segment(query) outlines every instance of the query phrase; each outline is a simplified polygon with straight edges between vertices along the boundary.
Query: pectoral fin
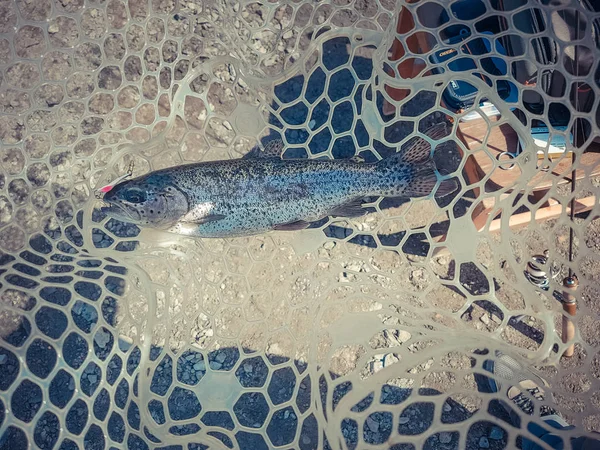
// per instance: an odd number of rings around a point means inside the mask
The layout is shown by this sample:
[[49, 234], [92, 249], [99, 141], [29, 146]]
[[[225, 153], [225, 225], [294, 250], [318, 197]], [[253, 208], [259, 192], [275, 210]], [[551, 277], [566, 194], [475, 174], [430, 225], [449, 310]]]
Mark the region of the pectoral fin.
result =
[[224, 219], [226, 217], [225, 215], [217, 214], [211, 214], [213, 215], [208, 215], [197, 218], [190, 219], [186, 219], [182, 220], [182, 223], [189, 224], [193, 224], [198, 225], [210, 222], [212, 222]]

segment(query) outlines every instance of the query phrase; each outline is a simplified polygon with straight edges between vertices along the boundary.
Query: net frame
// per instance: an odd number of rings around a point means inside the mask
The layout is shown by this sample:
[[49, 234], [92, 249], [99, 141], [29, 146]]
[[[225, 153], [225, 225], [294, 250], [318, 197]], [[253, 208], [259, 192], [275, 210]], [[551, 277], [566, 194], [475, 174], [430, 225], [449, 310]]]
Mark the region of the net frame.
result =
[[[413, 58], [427, 62], [429, 54], [414, 46], [415, 34], [426, 31], [441, 40], [438, 29], [425, 26], [418, 10], [446, 3], [302, 2], [82, 2], [5, 3], [0, 37], [2, 112], [0, 123], [3, 176], [1, 185], [2, 325], [0, 436], [3, 445], [79, 448], [174, 446], [259, 448], [290, 444], [305, 448], [348, 448], [391, 445], [439, 446], [514, 445], [519, 434], [535, 440], [527, 430], [509, 425], [496, 403], [506, 400], [504, 393], [477, 392], [488, 373], [483, 364], [499, 350], [540, 368], [553, 389], [547, 400], [583, 431], [598, 430], [598, 386], [596, 201], [588, 214], [509, 228], [510, 214], [520, 208], [535, 216], [545, 200], [554, 199], [564, 208], [596, 191], [597, 179], [587, 176], [573, 186], [561, 184], [569, 173], [551, 174], [561, 161], [546, 159], [551, 187], [545, 197], [532, 204], [528, 182], [539, 170], [533, 139], [508, 105], [485, 81], [443, 65], [446, 73], [404, 79], [399, 67]], [[237, 240], [187, 240], [143, 231], [108, 219], [93, 210], [93, 191], [134, 165], [136, 174], [189, 161], [238, 157], [275, 136], [289, 145], [284, 157], [347, 157], [354, 153], [373, 161], [401, 148], [443, 115], [439, 113], [441, 93], [451, 79], [469, 82], [501, 112], [500, 122], [481, 116], [490, 128], [508, 124], [524, 141], [525, 151], [516, 161], [522, 176], [516, 185], [489, 192], [485, 178], [473, 184], [464, 179], [465, 156], [475, 153], [456, 137], [458, 114], [447, 138], [431, 143], [434, 159], [453, 162], [446, 170], [461, 181], [461, 193], [444, 203], [428, 200], [397, 205], [378, 198], [371, 202], [374, 212], [363, 219], [329, 219], [318, 228], [298, 235], [274, 234]], [[538, 60], [529, 45], [522, 56], [507, 58], [493, 48], [488, 55], [514, 62], [528, 59], [540, 71], [550, 66], [598, 94], [597, 58], [584, 76], [561, 67], [571, 50], [599, 53], [591, 30], [600, 17], [580, 2], [561, 2], [559, 8], [585, 16], [586, 29], [571, 41], [561, 40], [551, 20], [558, 6], [544, 2], [515, 2], [515, 9], [500, 12], [495, 1], [481, 3], [506, 21], [506, 33], [522, 34], [514, 19], [530, 8], [538, 8], [547, 27], [534, 36], [555, 40], [563, 59], [553, 64]], [[587, 140], [571, 145], [576, 166], [591, 176], [596, 166], [583, 165], [583, 151], [598, 132], [596, 99], [589, 111], [571, 100], [569, 88], [554, 97], [536, 85], [523, 87], [550, 103], [563, 103], [571, 114], [568, 128], [590, 125]], [[556, 331], [564, 313], [550, 293], [563, 290], [559, 280], [573, 272], [579, 276], [574, 341], [563, 343]], [[530, 257], [545, 251], [561, 271], [546, 292], [531, 285], [523, 275]], [[495, 200], [489, 219], [481, 232], [472, 223], [474, 200]], [[394, 32], [401, 7], [413, 17], [414, 28]], [[400, 60], [390, 61], [388, 51], [397, 39], [406, 51]], [[448, 24], [461, 23], [476, 31], [481, 16], [462, 20], [450, 15]], [[399, 102], [390, 97], [387, 87], [412, 91]], [[487, 231], [498, 211], [502, 211], [500, 232]], [[562, 352], [575, 342], [576, 358], [560, 359]], [[383, 113], [383, 99], [396, 108], [391, 118]], [[508, 72], [487, 79], [516, 81]], [[310, 83], [320, 67], [324, 81]], [[569, 235], [577, 244], [569, 257]], [[432, 256], [442, 248], [451, 256]], [[515, 106], [526, 110], [521, 97]], [[440, 227], [447, 237], [439, 242]]]

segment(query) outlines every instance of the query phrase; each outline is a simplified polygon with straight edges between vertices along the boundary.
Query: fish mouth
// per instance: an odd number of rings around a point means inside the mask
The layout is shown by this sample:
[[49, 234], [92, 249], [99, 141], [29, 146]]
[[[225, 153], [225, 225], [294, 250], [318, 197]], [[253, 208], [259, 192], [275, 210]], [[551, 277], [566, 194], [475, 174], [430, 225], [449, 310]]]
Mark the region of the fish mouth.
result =
[[141, 219], [141, 215], [136, 209], [128, 208], [124, 205], [116, 204], [104, 201], [104, 205], [100, 207], [100, 211], [104, 214], [112, 218], [125, 221], [134, 222], [139, 222]]

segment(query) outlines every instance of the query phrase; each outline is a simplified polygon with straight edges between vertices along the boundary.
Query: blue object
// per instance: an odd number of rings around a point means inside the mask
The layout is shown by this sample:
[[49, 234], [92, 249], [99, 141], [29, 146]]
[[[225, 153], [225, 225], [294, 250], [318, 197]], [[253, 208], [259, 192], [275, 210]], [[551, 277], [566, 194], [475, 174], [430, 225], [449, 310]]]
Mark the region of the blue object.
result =
[[[464, 44], [458, 49], [449, 47], [438, 50], [430, 56], [430, 61], [435, 64], [442, 64], [450, 59], [463, 55], [447, 64], [449, 69], [456, 72], [471, 71], [478, 67], [473, 57], [492, 53], [492, 44], [487, 38], [477, 37]], [[445, 103], [450, 109], [456, 112], [467, 109], [473, 105], [478, 93], [478, 89], [470, 83], [460, 80], [451, 80], [442, 95]], [[479, 16], [486, 8], [480, 0], [464, 0], [452, 4], [451, 9], [453, 16], [463, 20], [469, 20]], [[470, 28], [466, 25], [459, 24], [445, 28], [442, 33], [445, 43], [452, 45], [466, 41], [472, 34]], [[505, 75], [507, 71], [507, 64], [502, 58], [491, 56], [482, 61], [483, 69], [492, 75]], [[499, 96], [509, 103], [515, 103], [518, 99], [518, 92], [515, 85], [505, 80], [497, 80], [496, 85]], [[496, 51], [502, 55], [506, 55], [506, 51], [500, 43], [496, 42]], [[485, 31], [481, 34], [494, 36], [494, 31]], [[437, 73], [441, 73], [444, 69], [433, 69]], [[488, 99], [481, 99], [481, 105]]]

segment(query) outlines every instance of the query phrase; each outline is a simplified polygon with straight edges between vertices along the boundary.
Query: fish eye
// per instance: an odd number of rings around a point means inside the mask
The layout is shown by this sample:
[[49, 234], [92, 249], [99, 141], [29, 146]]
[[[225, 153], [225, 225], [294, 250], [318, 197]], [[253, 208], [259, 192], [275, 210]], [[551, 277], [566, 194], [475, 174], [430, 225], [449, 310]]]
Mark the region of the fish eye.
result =
[[142, 190], [138, 189], [130, 189], [125, 192], [124, 197], [128, 202], [135, 203], [140, 203], [145, 201], [147, 197], [146, 193]]

